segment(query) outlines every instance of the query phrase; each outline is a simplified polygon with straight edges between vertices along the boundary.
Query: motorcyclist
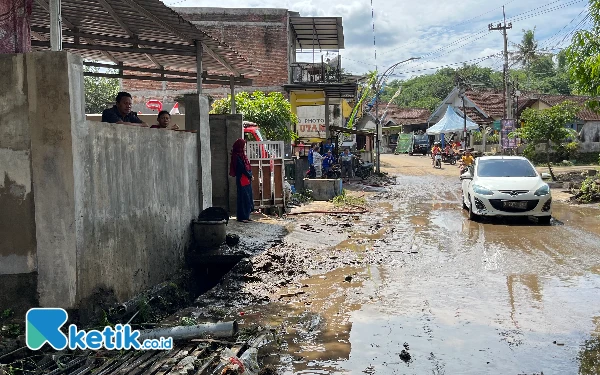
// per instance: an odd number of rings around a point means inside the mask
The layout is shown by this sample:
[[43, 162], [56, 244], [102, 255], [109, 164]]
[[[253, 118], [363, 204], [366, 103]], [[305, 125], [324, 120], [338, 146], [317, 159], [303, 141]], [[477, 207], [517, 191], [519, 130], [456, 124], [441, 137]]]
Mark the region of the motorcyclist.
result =
[[435, 142], [431, 152], [432, 156], [432, 165], [435, 165], [435, 156], [441, 153], [442, 151], [439, 142]]
[[461, 159], [460, 168], [460, 174], [462, 174], [466, 172], [470, 166], [472, 166], [474, 162], [474, 158], [472, 155], [473, 148], [469, 148], [465, 150], [464, 154]]

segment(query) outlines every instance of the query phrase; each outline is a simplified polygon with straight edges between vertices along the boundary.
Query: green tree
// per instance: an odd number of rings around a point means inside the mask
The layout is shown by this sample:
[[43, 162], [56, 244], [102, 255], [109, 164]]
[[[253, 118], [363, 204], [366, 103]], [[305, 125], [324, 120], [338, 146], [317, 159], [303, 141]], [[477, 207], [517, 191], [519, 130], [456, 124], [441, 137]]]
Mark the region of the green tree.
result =
[[[298, 121], [297, 116], [291, 110], [291, 106], [288, 100], [279, 92], [273, 92], [266, 94], [260, 91], [255, 91], [254, 93], [242, 92], [235, 95], [236, 108], [237, 112], [243, 114], [245, 120], [257, 123], [265, 135], [268, 140], [282, 140], [289, 141], [298, 137], [294, 132], [290, 130], [290, 124], [295, 125]], [[230, 113], [231, 95], [226, 98], [217, 100], [213, 103], [211, 113], [216, 114], [225, 114]]]
[[575, 130], [564, 127], [573, 121], [580, 108], [574, 102], [566, 101], [549, 109], [539, 110], [529, 108], [522, 112], [521, 118], [524, 123], [523, 127], [519, 128], [509, 136], [513, 137], [519, 137], [525, 140], [527, 143], [525, 154], [530, 157], [535, 153], [535, 146], [539, 144], [546, 145], [545, 150], [548, 166], [552, 179], [557, 180], [552, 169], [550, 159], [550, 151], [558, 149], [565, 146], [566, 141], [570, 138], [576, 139], [577, 135]]
[[528, 67], [532, 63], [540, 57], [538, 50], [538, 43], [535, 39], [535, 26], [533, 30], [527, 30], [523, 29], [523, 35], [521, 43], [512, 45], [518, 49], [511, 53], [511, 59], [513, 63], [518, 64], [524, 67]]
[[426, 108], [432, 111], [437, 108], [443, 99], [451, 92], [455, 85], [455, 77], [457, 73], [466, 80], [477, 84], [483, 87], [497, 89], [502, 87], [502, 74], [489, 68], [483, 68], [476, 65], [465, 65], [457, 69], [449, 68], [444, 68], [437, 71], [434, 74], [415, 77], [405, 81], [399, 80], [395, 80], [389, 83], [381, 97], [381, 101], [389, 101], [399, 87], [402, 86], [402, 92], [393, 102], [399, 106], [404, 107], [409, 107]]
[[[597, 35], [600, 35], [600, 0], [589, 0], [589, 11], [593, 24], [590, 30], [581, 30], [576, 32], [572, 39], [572, 44], [566, 49], [565, 53], [570, 75], [578, 92], [595, 96], [600, 95], [600, 40]], [[598, 108], [598, 101], [594, 101], [593, 106]]]
[[[114, 78], [100, 77], [84, 76], [85, 106], [85, 110], [87, 114], [101, 113], [106, 107], [107, 103], [112, 103], [120, 89], [119, 79]], [[84, 72], [90, 72], [99, 73], [100, 69], [96, 67], [84, 66]], [[115, 71], [109, 70], [104, 73], [115, 73]]]

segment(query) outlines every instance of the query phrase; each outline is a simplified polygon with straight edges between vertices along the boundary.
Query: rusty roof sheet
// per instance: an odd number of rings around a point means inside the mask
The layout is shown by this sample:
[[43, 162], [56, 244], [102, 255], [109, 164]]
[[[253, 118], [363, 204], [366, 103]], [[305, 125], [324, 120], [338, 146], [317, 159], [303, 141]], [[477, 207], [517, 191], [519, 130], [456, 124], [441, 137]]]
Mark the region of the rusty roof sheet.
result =
[[[202, 41], [204, 49], [202, 64], [203, 71], [216, 74], [253, 76], [259, 74], [249, 61], [234, 50], [196, 27], [158, 0], [61, 0], [61, 6], [63, 29], [63, 49], [82, 55], [85, 59], [112, 63], [121, 62], [126, 65], [143, 68], [155, 68], [160, 67], [191, 72], [196, 72], [195, 40]], [[35, 0], [31, 19], [32, 33], [32, 44], [35, 50], [49, 49], [50, 31], [49, 0]]]
[[505, 100], [504, 96], [502, 92], [492, 91], [467, 91], [465, 95], [490, 117], [497, 118], [502, 118], [504, 115], [504, 104]]
[[387, 105], [387, 113], [384, 122], [393, 121], [397, 125], [410, 125], [427, 123], [428, 119], [431, 114], [430, 110], [422, 108], [412, 108], [400, 107], [395, 104], [391, 103], [388, 106], [388, 103], [380, 103], [379, 105], [380, 111], [385, 111]]

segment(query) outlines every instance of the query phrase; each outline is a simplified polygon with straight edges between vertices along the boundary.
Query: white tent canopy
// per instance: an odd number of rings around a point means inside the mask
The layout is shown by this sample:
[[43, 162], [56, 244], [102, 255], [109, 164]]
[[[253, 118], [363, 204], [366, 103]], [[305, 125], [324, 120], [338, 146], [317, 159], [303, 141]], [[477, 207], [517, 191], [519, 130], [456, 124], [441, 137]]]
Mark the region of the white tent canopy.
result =
[[[445, 114], [443, 118], [437, 123], [431, 127], [427, 129], [426, 133], [429, 135], [447, 134], [449, 133], [462, 132], [464, 128], [464, 119], [456, 113], [452, 106], [448, 106]], [[472, 130], [479, 130], [479, 125], [475, 123], [467, 117], [467, 124], [466, 122], [467, 131]]]

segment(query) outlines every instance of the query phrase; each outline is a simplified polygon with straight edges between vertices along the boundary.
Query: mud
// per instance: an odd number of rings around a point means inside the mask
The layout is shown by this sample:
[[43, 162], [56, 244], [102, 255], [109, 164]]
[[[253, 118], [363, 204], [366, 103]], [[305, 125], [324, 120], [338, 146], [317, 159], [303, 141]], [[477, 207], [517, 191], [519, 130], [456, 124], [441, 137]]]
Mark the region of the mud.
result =
[[261, 351], [261, 361], [276, 367], [279, 374], [598, 374], [600, 370], [600, 211], [597, 206], [576, 206], [560, 203], [554, 205], [552, 226], [542, 226], [528, 219], [489, 219], [471, 223], [459, 205], [460, 187], [456, 169], [448, 166], [431, 174], [427, 159], [418, 157], [384, 156], [385, 171], [397, 176], [396, 185], [373, 189], [353, 183], [352, 190], [364, 190], [370, 212], [363, 215], [301, 215], [272, 222], [287, 229], [272, 246], [253, 254], [224, 278], [219, 285], [198, 299], [197, 306], [181, 313], [199, 317], [235, 318], [246, 328], [264, 325], [277, 328], [281, 340], [278, 346]]

